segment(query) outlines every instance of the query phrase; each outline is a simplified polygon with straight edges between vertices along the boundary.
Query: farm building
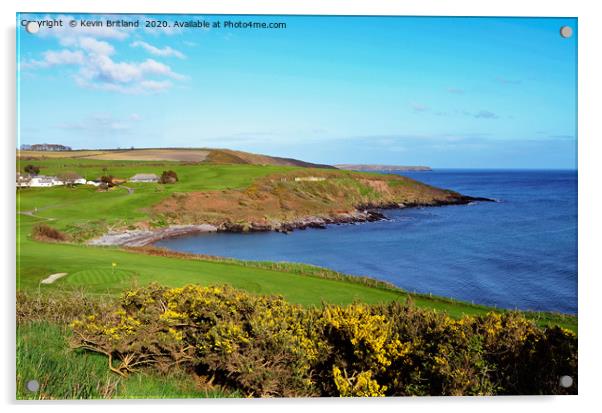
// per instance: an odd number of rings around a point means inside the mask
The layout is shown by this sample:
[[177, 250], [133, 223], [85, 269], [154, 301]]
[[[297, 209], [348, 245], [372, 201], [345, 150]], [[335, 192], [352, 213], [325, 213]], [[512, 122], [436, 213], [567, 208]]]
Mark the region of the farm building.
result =
[[155, 183], [159, 181], [159, 177], [155, 174], [149, 173], [140, 173], [133, 176], [129, 179], [129, 182], [148, 183]]
[[39, 176], [34, 176], [30, 179], [29, 186], [32, 187], [50, 187], [59, 185], [63, 185], [63, 182], [59, 180], [56, 176], [52, 176], [38, 175]]
[[[34, 176], [17, 174], [16, 183], [17, 187], [49, 187], [65, 185], [65, 183], [59, 178], [55, 176], [50, 176], [40, 175]], [[73, 177], [71, 184], [85, 184], [87, 183], [85, 179], [81, 177]]]

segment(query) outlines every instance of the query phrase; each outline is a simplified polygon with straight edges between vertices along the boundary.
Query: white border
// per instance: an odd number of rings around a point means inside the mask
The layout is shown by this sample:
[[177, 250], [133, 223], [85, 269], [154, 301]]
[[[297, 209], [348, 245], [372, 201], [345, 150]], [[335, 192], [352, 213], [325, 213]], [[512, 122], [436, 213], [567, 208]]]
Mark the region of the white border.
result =
[[[2, 114], [4, 160], [2, 216], [4, 221], [1, 248], [5, 270], [2, 274], [4, 279], [3, 323], [5, 335], [2, 341], [4, 370], [1, 376], [2, 401], [10, 408], [43, 409], [49, 412], [71, 410], [104, 411], [108, 408], [121, 409], [141, 408], [150, 412], [163, 411], [172, 405], [179, 409], [243, 411], [295, 411], [343, 409], [351, 412], [369, 409], [435, 411], [439, 412], [496, 411], [506, 412], [518, 408], [566, 412], [593, 410], [599, 399], [602, 368], [600, 307], [598, 303], [602, 273], [598, 258], [602, 245], [599, 235], [602, 231], [600, 213], [595, 214], [602, 204], [600, 186], [602, 157], [599, 140], [602, 136], [600, 124], [600, 76], [602, 69], [600, 55], [602, 36], [602, 17], [595, 7], [597, 2], [516, 0], [494, 1], [470, 0], [441, 1], [435, 0], [406, 1], [396, 0], [308, 0], [295, 2], [283, 0], [258, 1], [242, 0], [231, 1], [183, 0], [146, 1], [138, 0], [105, 0], [101, 2], [86, 2], [71, 0], [30, 0], [24, 2], [6, 0], [0, 3], [2, 26]], [[95, 402], [57, 402], [38, 404], [14, 402], [14, 315], [15, 199], [13, 179], [15, 167], [15, 15], [16, 11], [43, 12], [47, 11], [113, 13], [117, 12], [158, 13], [287, 14], [323, 14], [479, 16], [558, 16], [579, 18], [579, 314], [579, 397], [435, 398], [371, 400], [238, 400]]]

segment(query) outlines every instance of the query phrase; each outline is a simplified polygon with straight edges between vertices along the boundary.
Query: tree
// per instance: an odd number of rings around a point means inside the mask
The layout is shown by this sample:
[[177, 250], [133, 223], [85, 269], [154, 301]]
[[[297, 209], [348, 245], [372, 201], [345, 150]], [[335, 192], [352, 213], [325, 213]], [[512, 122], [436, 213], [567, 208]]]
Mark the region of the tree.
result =
[[172, 184], [178, 182], [178, 177], [175, 171], [169, 170], [167, 171], [163, 171], [159, 181], [162, 184]]
[[108, 187], [110, 187], [114, 186], [113, 181], [113, 176], [109, 175], [104, 175], [100, 177], [100, 181]]
[[29, 174], [32, 175], [38, 175], [40, 171], [40, 169], [39, 167], [34, 165], [29, 164], [24, 167], [24, 171]]
[[71, 171], [67, 171], [58, 175], [58, 179], [63, 182], [64, 185], [67, 186], [71, 187], [74, 185], [75, 181], [81, 178], [77, 173]]

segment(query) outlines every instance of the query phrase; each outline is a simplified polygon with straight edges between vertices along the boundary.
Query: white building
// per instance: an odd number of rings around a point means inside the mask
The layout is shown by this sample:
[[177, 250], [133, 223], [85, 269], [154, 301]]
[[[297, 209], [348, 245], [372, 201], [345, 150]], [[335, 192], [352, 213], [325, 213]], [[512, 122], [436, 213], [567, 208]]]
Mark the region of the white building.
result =
[[[56, 176], [49, 176], [41, 175], [33, 176], [23, 175], [17, 174], [17, 179], [16, 183], [17, 187], [46, 187], [61, 186], [66, 184]], [[80, 177], [73, 180], [73, 184], [85, 184], [87, 183], [86, 179]]]
[[56, 176], [49, 176], [39, 175], [31, 178], [29, 185], [31, 187], [50, 187], [60, 185], [64, 184], [62, 182], [58, 180]]
[[155, 174], [140, 173], [133, 176], [128, 180], [129, 182], [138, 183], [155, 183], [159, 181], [159, 177]]

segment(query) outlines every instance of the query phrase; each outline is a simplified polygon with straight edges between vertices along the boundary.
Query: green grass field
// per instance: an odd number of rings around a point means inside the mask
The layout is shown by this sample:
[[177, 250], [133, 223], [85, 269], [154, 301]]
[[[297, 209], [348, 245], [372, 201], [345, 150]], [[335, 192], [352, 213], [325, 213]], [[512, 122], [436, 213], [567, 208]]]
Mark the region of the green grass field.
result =
[[92, 268], [73, 273], [64, 279], [63, 283], [66, 285], [80, 286], [82, 287], [95, 286], [119, 285], [126, 283], [134, 277], [135, 273], [136, 272], [127, 270], [113, 268], [113, 262], [110, 268]]
[[[107, 368], [107, 358], [99, 354], [80, 351], [71, 351], [67, 341], [70, 333], [63, 327], [43, 322], [38, 322], [17, 327], [17, 357], [16, 361], [17, 379], [17, 399], [89, 399], [112, 398], [189, 398], [236, 397], [237, 394], [227, 393], [218, 389], [205, 389], [195, 384], [193, 380], [182, 372], [176, 371], [163, 375], [151, 372], [144, 372], [124, 378], [113, 373]], [[27, 390], [27, 381], [36, 379], [40, 385], [40, 390], [34, 393]]]
[[[319, 306], [324, 303], [347, 304], [358, 301], [374, 304], [406, 299], [410, 294], [397, 290], [372, 287], [359, 283], [320, 278], [298, 265], [273, 269], [268, 266], [251, 265], [235, 260], [207, 260], [152, 256], [113, 247], [94, 247], [76, 243], [54, 243], [34, 241], [30, 235], [34, 225], [41, 222], [69, 233], [74, 228], [105, 231], [113, 224], [126, 225], [148, 218], [147, 208], [176, 192], [245, 188], [258, 178], [293, 168], [277, 166], [188, 164], [175, 162], [105, 161], [89, 159], [54, 158], [35, 161], [22, 161], [19, 165], [34, 164], [42, 168], [41, 173], [51, 175], [67, 170], [76, 172], [89, 179], [105, 174], [126, 178], [141, 172], [152, 172], [158, 174], [167, 169], [175, 169], [181, 181], [174, 185], [140, 184], [125, 184], [134, 189], [134, 194], [118, 187], [107, 192], [100, 192], [89, 186], [22, 189], [17, 192], [18, 211], [33, 211], [34, 216], [17, 213], [17, 289], [23, 291], [49, 293], [78, 290], [97, 296], [117, 294], [130, 287], [155, 282], [166, 286], [177, 287], [192, 283], [206, 285], [227, 284], [253, 293], [281, 295], [291, 302], [307, 306]], [[138, 374], [124, 380], [108, 373], [105, 357], [73, 352], [66, 347], [67, 330], [55, 325], [39, 323], [19, 327], [17, 344], [18, 398], [43, 397], [64, 398], [129, 397], [200, 397], [225, 396], [221, 393], [204, 392], [193, 386], [187, 380]], [[417, 306], [444, 311], [454, 317], [485, 314], [492, 308], [422, 295], [411, 295]], [[577, 332], [577, 318], [563, 315], [526, 313], [540, 325], [557, 324]], [[46, 381], [45, 393], [31, 394], [24, 389], [24, 383], [32, 376]], [[64, 272], [69, 274], [49, 285], [39, 283], [51, 274]], [[86, 373], [92, 378], [83, 385], [76, 384]]]

